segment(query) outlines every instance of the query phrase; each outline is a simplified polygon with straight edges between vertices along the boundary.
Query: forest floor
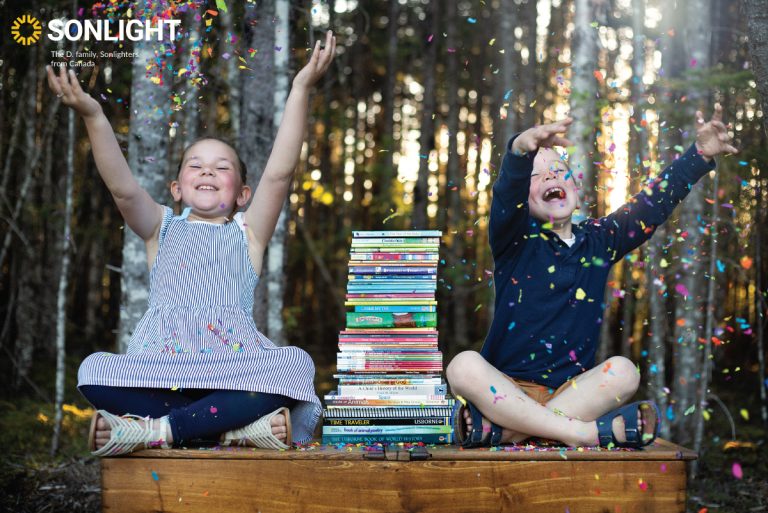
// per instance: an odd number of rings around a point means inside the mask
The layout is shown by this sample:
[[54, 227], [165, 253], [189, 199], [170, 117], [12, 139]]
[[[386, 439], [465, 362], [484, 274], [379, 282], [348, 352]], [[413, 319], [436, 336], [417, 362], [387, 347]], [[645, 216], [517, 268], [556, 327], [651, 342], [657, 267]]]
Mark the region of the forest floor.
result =
[[[51, 439], [52, 407], [37, 402], [22, 400], [12, 402], [0, 401], [0, 430], [3, 434], [5, 457], [0, 464], [0, 512], [33, 513], [51, 512], [94, 513], [101, 511], [99, 471], [99, 461], [88, 454], [86, 443], [90, 412], [85, 406], [68, 406], [65, 411], [59, 455], [52, 458], [49, 453]], [[707, 425], [706, 450], [700, 463], [697, 477], [689, 484], [688, 512], [697, 513], [725, 513], [768, 512], [768, 432], [760, 424], [759, 419], [737, 419], [737, 440], [733, 442], [730, 435], [730, 424], [713, 417]]]

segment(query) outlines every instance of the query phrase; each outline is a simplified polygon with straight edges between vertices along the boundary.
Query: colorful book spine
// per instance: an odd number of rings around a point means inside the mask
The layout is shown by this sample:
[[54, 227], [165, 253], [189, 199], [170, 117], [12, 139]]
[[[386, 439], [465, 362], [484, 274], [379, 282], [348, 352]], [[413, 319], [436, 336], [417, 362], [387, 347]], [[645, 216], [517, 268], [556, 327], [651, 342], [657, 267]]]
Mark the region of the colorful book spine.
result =
[[421, 425], [428, 426], [451, 426], [451, 417], [429, 417], [419, 418], [403, 417], [381, 418], [367, 418], [352, 418], [326, 419], [325, 424], [331, 426], [377, 426], [400, 425], [410, 425], [417, 426]]
[[452, 434], [452, 429], [450, 425], [388, 425], [350, 426], [336, 426], [326, 425], [322, 427], [322, 436], [331, 435], [366, 435], [370, 436], [377, 435], [409, 435], [414, 434], [418, 435], [435, 434]]
[[339, 396], [358, 396], [381, 395], [397, 396], [398, 395], [439, 395], [444, 397], [447, 393], [447, 385], [441, 384], [439, 385], [401, 385], [397, 386], [377, 385], [338, 385], [337, 390]]
[[437, 323], [437, 317], [435, 312], [397, 313], [362, 313], [348, 312], [346, 316], [347, 328], [413, 328], [436, 327]]
[[453, 440], [453, 434], [411, 434], [407, 435], [324, 435], [322, 439], [325, 444], [364, 444], [387, 443], [413, 443], [436, 444], [450, 444]]
[[405, 230], [398, 231], [392, 230], [394, 231], [353, 231], [352, 233], [354, 238], [388, 237], [442, 237], [442, 232], [438, 230]]

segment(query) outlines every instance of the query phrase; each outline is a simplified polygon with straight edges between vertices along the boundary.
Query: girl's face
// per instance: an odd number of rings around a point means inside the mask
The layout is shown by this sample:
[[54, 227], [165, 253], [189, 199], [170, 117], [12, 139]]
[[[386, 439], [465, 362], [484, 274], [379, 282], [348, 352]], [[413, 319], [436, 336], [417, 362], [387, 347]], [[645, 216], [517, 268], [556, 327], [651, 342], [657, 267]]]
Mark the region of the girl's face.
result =
[[574, 178], [570, 174], [567, 166], [556, 151], [548, 148], [540, 148], [534, 160], [529, 193], [529, 207], [532, 217], [545, 222], [552, 222], [558, 226], [570, 221], [572, 215], [578, 204], [578, 193]]
[[192, 209], [197, 216], [210, 219], [229, 216], [233, 211], [247, 203], [251, 194], [250, 188], [242, 183], [237, 165], [238, 158], [234, 150], [223, 142], [212, 139], [206, 139], [196, 143], [184, 154], [178, 179], [171, 183], [171, 192], [175, 201], [181, 201]]

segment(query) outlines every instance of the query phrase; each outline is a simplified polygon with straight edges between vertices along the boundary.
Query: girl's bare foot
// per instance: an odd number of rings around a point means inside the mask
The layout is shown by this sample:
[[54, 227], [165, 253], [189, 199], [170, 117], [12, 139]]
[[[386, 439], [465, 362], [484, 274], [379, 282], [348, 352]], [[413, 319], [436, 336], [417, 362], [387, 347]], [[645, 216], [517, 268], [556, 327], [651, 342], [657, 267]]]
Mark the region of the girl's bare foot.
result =
[[[98, 416], [96, 423], [94, 441], [96, 450], [100, 449], [110, 441], [111, 435], [111, 426], [103, 416]], [[169, 447], [173, 442], [170, 426], [165, 422], [160, 419], [153, 419], [153, 429], [156, 430], [154, 437], [156, 438], [156, 444], [158, 447], [162, 445], [163, 439]], [[136, 422], [143, 428], [146, 424], [146, 420], [142, 419], [131, 419], [131, 422]], [[151, 441], [150, 446], [155, 445]]]

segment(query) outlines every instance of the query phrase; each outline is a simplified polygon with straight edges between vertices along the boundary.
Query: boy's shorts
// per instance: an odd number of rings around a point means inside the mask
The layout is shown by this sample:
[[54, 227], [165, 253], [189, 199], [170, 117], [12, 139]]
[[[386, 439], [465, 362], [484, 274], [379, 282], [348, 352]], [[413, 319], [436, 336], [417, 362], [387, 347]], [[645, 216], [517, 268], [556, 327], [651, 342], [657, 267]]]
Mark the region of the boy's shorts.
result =
[[571, 381], [567, 381], [558, 388], [553, 390], [552, 388], [536, 383], [528, 381], [516, 379], [509, 376], [505, 376], [527, 395], [541, 404], [545, 404], [561, 393], [571, 385]]

